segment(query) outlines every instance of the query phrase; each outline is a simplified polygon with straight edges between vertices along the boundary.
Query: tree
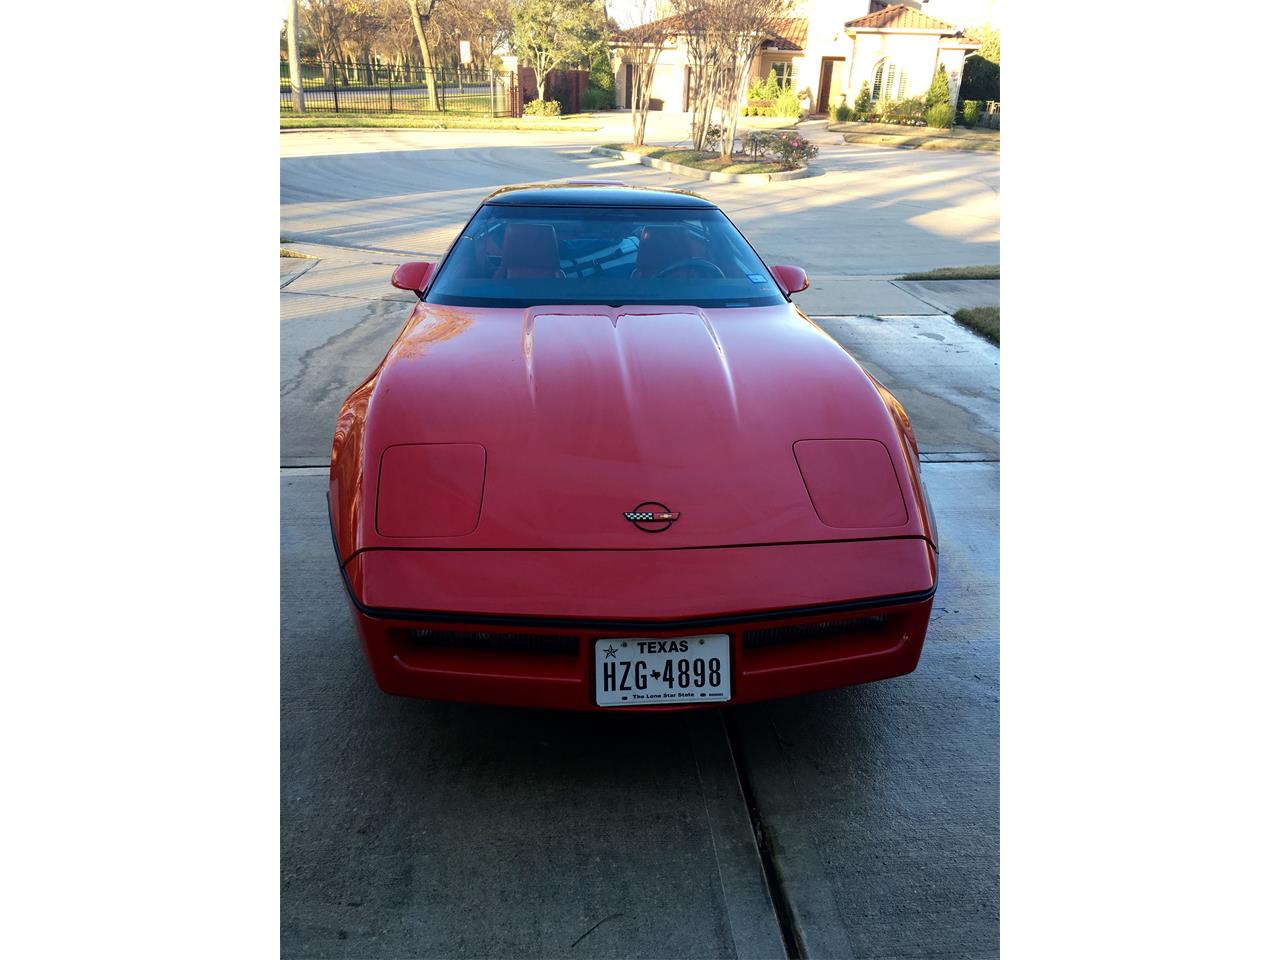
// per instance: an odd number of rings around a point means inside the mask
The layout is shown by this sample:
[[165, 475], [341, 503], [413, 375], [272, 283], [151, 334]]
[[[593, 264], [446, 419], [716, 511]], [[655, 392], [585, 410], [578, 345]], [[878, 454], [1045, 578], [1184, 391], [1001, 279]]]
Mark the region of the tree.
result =
[[[619, 48], [624, 63], [629, 64], [631, 71], [631, 108], [633, 133], [632, 144], [643, 145], [651, 96], [653, 79], [657, 61], [670, 34], [670, 20], [650, 19], [618, 35], [622, 42]], [[642, 16], [655, 17], [653, 6], [647, 3]]]
[[540, 100], [546, 100], [546, 79], [549, 73], [565, 64], [588, 59], [594, 45], [599, 43], [603, 36], [603, 13], [591, 0], [519, 0], [513, 11], [513, 45], [520, 58], [533, 70]]
[[978, 51], [979, 56], [992, 63], [999, 64], [1000, 60], [1000, 33], [998, 29], [994, 29], [988, 24], [979, 30], [978, 35], [981, 42], [981, 46]]
[[[439, 0], [437, 15], [440, 19], [443, 34], [452, 40], [465, 39], [471, 42], [473, 59], [475, 63], [487, 66], [498, 49], [509, 42], [512, 30], [511, 4], [507, 0]], [[456, 43], [450, 42], [450, 52], [456, 56]]]
[[695, 98], [692, 137], [696, 150], [705, 145], [714, 110], [718, 110], [721, 118], [721, 156], [727, 158], [732, 154], [740, 108], [746, 90], [749, 68], [761, 44], [780, 33], [794, 0], [675, 0], [682, 32], [687, 35], [691, 74], [695, 79]]
[[302, 85], [301, 67], [298, 46], [297, 28], [298, 22], [298, 0], [289, 0], [287, 14], [287, 38], [290, 82], [292, 97], [292, 107], [294, 112], [300, 114], [305, 112], [305, 103]]
[[409, 8], [410, 19], [415, 31], [424, 65], [424, 73], [428, 100], [435, 109], [439, 109], [439, 102], [436, 89], [432, 57], [423, 28], [423, 20], [430, 17], [437, 0], [426, 0], [427, 6], [425, 14], [421, 11], [419, 0], [407, 0]]
[[926, 111], [930, 108], [943, 103], [950, 104], [951, 99], [949, 81], [944, 65], [940, 64], [925, 98]]
[[352, 26], [351, 5], [345, 0], [309, 0], [300, 10], [303, 24], [316, 46], [319, 58], [324, 62], [324, 79], [326, 84], [334, 83], [333, 64], [342, 59], [342, 43], [351, 31]]

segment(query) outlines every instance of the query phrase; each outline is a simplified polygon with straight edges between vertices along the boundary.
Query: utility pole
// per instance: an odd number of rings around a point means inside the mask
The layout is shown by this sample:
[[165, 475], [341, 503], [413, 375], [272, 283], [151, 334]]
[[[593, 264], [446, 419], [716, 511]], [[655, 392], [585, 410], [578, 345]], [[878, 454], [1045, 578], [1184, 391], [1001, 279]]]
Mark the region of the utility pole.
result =
[[303, 92], [300, 62], [297, 39], [298, 0], [288, 0], [287, 35], [287, 41], [293, 112], [300, 114], [305, 112], [305, 102]]

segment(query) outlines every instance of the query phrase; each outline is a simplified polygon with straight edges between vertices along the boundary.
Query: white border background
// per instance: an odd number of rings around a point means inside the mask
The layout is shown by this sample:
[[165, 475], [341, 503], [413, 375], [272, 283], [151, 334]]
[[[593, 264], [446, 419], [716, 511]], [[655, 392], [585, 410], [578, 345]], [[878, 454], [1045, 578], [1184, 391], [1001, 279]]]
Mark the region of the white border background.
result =
[[[1024, 3], [1003, 9], [1003, 413], [1002, 935], [1006, 957], [1248, 957], [1275, 947], [1277, 627], [1273, 624], [1276, 343], [1275, 35], [1273, 8], [1181, 4], [1088, 6]], [[278, 954], [279, 679], [278, 298], [278, 133], [273, 98], [279, 5], [243, 1], [212, 6], [163, 3], [7, 10], [7, 87], [26, 74], [29, 92], [6, 103], [3, 374], [7, 406], [3, 467], [7, 607], [3, 685], [6, 943], [12, 956], [95, 954], [117, 944], [134, 956], [270, 956]], [[206, 65], [181, 81], [184, 56]], [[147, 91], [139, 108], [120, 92]]]

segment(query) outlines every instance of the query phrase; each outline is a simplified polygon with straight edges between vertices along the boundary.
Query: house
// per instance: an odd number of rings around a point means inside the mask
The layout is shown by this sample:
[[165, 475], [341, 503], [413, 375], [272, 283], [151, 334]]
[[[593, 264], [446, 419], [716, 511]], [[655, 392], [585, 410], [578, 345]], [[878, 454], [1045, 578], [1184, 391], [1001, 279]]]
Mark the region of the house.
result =
[[[981, 45], [957, 27], [922, 12], [915, 3], [887, 4], [878, 0], [799, 0], [796, 17], [787, 20], [761, 45], [749, 72], [749, 78], [764, 78], [772, 71], [783, 85], [791, 85], [810, 115], [825, 115], [831, 106], [853, 101], [865, 80], [875, 101], [902, 99], [925, 95], [940, 64], [949, 74], [953, 105], [956, 101], [965, 57]], [[656, 63], [651, 95], [651, 109], [676, 112], [689, 110], [691, 73], [681, 17], [673, 16], [660, 21], [668, 26], [671, 33]], [[622, 31], [613, 38], [619, 107], [631, 108], [635, 66], [626, 54], [626, 43], [640, 28]]]

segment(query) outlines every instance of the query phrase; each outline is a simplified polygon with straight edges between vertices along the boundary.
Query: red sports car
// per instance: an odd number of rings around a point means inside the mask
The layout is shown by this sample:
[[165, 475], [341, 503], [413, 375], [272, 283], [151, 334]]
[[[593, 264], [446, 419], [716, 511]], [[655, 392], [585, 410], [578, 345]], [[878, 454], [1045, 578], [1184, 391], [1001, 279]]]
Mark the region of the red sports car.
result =
[[790, 301], [809, 282], [800, 267], [767, 267], [727, 217], [711, 202], [686, 192], [574, 183], [503, 189], [485, 199], [439, 264], [405, 263], [391, 281], [421, 298], [382, 363], [343, 403], [336, 428], [328, 494], [334, 547], [375, 681], [385, 692], [414, 697], [565, 709], [667, 709], [762, 700], [907, 674], [919, 660], [937, 580], [937, 541], [911, 426], [899, 402]]

